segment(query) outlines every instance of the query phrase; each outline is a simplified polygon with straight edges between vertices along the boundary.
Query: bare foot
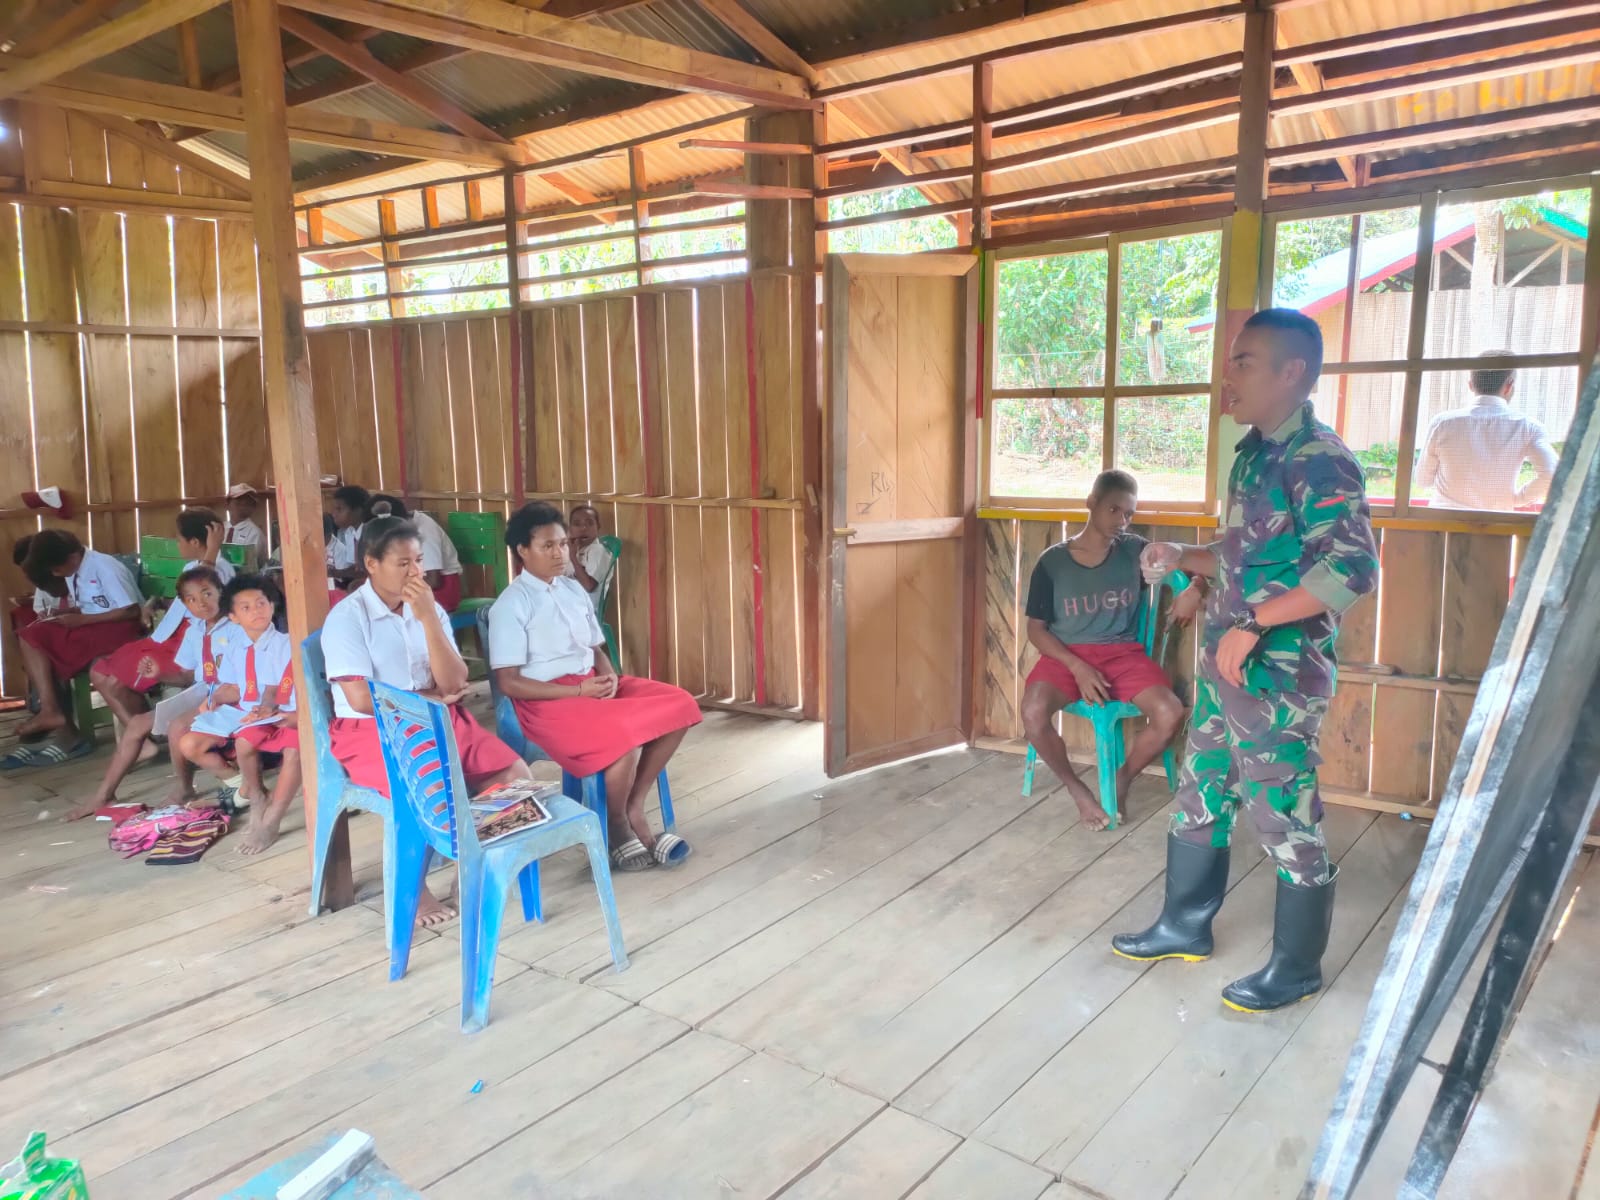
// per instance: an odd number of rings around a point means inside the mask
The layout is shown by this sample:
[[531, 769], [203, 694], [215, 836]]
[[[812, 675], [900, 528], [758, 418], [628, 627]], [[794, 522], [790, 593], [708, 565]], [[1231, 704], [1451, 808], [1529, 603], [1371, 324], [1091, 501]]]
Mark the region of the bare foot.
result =
[[455, 909], [436, 898], [425, 885], [420, 892], [416, 925], [422, 928], [432, 928], [442, 925], [455, 918], [457, 914]]
[[190, 788], [180, 786], [174, 788], [162, 804], [166, 806], [191, 806], [201, 798]]
[[48, 716], [44, 714], [36, 714], [13, 731], [18, 738], [26, 738], [41, 734], [54, 732], [65, 728], [67, 719], [62, 715]]
[[1098, 801], [1085, 785], [1080, 782], [1077, 787], [1068, 789], [1078, 807], [1083, 825], [1092, 832], [1105, 831], [1109, 825], [1109, 819]]
[[252, 807], [250, 821], [236, 854], [247, 857], [257, 855], [272, 845], [278, 835], [283, 811], [274, 812], [265, 804]]
[[65, 822], [75, 822], [91, 816], [102, 806], [115, 803], [114, 797], [107, 800], [91, 799], [83, 802], [68, 810], [61, 819]]

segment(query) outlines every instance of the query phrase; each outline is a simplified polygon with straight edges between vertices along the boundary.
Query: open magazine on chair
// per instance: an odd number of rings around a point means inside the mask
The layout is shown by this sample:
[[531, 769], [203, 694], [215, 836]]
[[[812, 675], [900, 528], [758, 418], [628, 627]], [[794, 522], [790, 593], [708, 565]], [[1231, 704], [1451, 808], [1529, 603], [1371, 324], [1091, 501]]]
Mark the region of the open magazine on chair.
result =
[[560, 793], [560, 784], [552, 782], [541, 783], [529, 780], [497, 785], [472, 798], [470, 803], [479, 840], [488, 841], [517, 830], [533, 827], [551, 821], [546, 800]]

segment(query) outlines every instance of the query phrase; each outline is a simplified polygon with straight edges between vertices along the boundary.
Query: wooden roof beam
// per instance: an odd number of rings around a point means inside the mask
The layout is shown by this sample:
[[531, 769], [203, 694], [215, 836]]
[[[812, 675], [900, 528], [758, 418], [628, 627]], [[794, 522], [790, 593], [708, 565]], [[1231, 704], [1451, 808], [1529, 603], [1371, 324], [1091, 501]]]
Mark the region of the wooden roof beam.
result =
[[0, 76], [0, 98], [11, 97], [127, 47], [218, 6], [223, 0], [148, 0], [144, 4], [121, 17], [94, 27], [72, 40], [46, 49], [36, 57], [11, 64]]
[[[1325, 84], [1321, 69], [1313, 62], [1297, 62], [1289, 64], [1289, 69], [1301, 93], [1300, 101], [1309, 105], [1314, 123], [1325, 137], [1335, 140], [1348, 135], [1348, 131], [1340, 120], [1320, 100]], [[1354, 186], [1358, 180], [1358, 167], [1355, 159], [1350, 156], [1340, 156], [1335, 161], [1346, 181]], [[1278, 48], [1282, 51], [1287, 41], [1284, 24], [1281, 19], [1275, 23]], [[1278, 115], [1278, 110], [1274, 106], [1272, 115]]]
[[[1586, 42], [1509, 55], [1501, 49], [1493, 58], [1440, 67], [1430, 70], [1408, 71], [1328, 89], [1315, 96], [1302, 96], [1274, 101], [1274, 114], [1288, 114], [1404, 96], [1478, 82], [1600, 61], [1600, 36]], [[1318, 69], [1308, 63], [1290, 69]]]
[[1457, 36], [1485, 34], [1516, 30], [1517, 36], [1497, 39], [1496, 44], [1502, 48], [1536, 38], [1535, 29], [1567, 19], [1600, 16], [1600, 0], [1542, 0], [1538, 2], [1408, 26], [1395, 29], [1300, 45], [1275, 54], [1278, 65], [1291, 65], [1296, 62], [1316, 62], [1324, 65], [1331, 59], [1415, 46], [1435, 48], [1441, 40]]
[[21, 34], [9, 53], [19, 59], [30, 58], [54, 46], [58, 46], [77, 36], [118, 5], [121, 0], [82, 0], [76, 6], [65, 11], [46, 24], [32, 31]]
[[737, 0], [697, 0], [700, 7], [744, 41], [774, 67], [805, 79], [813, 87], [820, 85], [820, 75], [814, 67], [749, 11]]
[[[245, 127], [244, 103], [236, 97], [82, 70], [28, 92], [31, 98], [72, 110], [159, 121], [164, 123], [241, 132]], [[288, 113], [287, 132], [291, 139], [379, 154], [392, 154], [424, 160], [444, 160], [491, 167], [526, 164], [527, 152], [511, 143], [491, 142], [335, 114], [299, 110]]]
[[575, 21], [558, 19], [499, 0], [329, 0], [284, 0], [289, 6], [324, 16], [358, 21], [412, 36], [515, 59], [684, 91], [731, 97], [779, 107], [812, 107], [805, 80], [776, 70]]
[[987, 170], [991, 175], [1013, 170], [1038, 166], [1109, 149], [1131, 145], [1181, 132], [1186, 132], [1236, 121], [1240, 113], [1240, 103], [1231, 101], [1206, 107], [1196, 111], [1146, 122], [1126, 128], [1054, 145], [1048, 145], [995, 159], [988, 164]]

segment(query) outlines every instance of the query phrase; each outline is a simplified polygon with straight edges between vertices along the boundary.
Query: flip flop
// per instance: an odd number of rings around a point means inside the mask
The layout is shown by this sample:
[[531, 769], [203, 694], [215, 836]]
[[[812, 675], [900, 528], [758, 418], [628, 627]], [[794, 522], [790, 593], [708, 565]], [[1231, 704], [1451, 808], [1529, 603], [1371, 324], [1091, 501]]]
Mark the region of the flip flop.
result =
[[655, 862], [650, 851], [644, 847], [640, 839], [634, 838], [612, 850], [610, 857], [612, 869], [616, 871], [632, 873], [650, 869]]
[[651, 852], [655, 862], [660, 866], [670, 868], [682, 865], [692, 853], [692, 846], [674, 833], [666, 832], [658, 837]]
[[86, 739], [81, 739], [69, 747], [64, 747], [59, 743], [53, 742], [43, 747], [23, 747], [0, 759], [0, 771], [9, 771], [58, 765], [91, 754], [94, 748], [92, 743]]

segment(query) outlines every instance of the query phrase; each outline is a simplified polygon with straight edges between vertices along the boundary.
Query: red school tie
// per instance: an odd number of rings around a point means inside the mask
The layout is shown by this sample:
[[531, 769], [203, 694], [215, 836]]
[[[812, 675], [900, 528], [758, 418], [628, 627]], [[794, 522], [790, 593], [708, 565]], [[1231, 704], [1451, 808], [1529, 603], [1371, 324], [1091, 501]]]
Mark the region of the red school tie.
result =
[[211, 638], [211, 633], [208, 629], [203, 638], [202, 651], [202, 673], [203, 681], [208, 685], [215, 685], [217, 678], [217, 663], [212, 653]]
[[255, 656], [255, 648], [252, 644], [247, 650], [244, 667], [245, 675], [245, 687], [242, 700], [254, 704], [259, 703], [259, 691], [256, 673]]

